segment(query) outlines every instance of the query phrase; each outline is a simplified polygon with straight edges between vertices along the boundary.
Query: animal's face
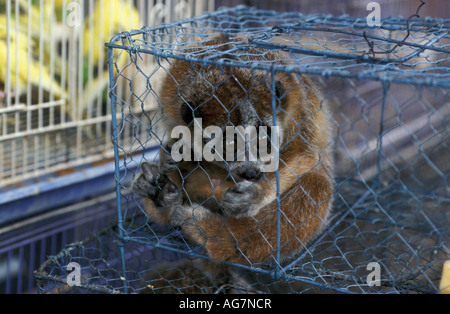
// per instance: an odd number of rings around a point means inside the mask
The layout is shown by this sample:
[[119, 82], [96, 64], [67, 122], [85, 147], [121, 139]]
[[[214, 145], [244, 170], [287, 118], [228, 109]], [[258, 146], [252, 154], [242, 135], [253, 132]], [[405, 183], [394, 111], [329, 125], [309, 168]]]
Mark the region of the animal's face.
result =
[[[275, 155], [279, 152], [273, 147], [281, 144], [284, 125], [278, 117], [280, 111], [285, 111], [287, 98], [286, 87], [293, 84], [286, 75], [275, 76], [274, 83], [266, 71], [237, 68], [221, 68], [217, 66], [199, 66], [180, 62], [179, 66], [168, 77], [163, 87], [169, 96], [163, 99], [164, 111], [173, 127], [180, 126], [188, 126], [192, 135], [202, 129], [202, 154], [207, 146], [216, 155], [210, 161], [223, 168], [236, 173], [242, 178], [250, 180], [259, 178], [262, 172], [267, 171], [267, 165], [273, 166]], [[273, 127], [275, 117], [277, 128]], [[275, 115], [273, 109], [273, 100], [275, 104]], [[180, 70], [182, 66], [187, 67]]]

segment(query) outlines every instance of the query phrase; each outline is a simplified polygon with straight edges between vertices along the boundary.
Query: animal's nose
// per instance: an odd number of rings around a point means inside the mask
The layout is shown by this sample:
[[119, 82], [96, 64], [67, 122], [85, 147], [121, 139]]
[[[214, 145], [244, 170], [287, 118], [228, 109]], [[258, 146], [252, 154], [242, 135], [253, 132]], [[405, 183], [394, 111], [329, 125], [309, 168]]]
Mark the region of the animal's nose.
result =
[[237, 169], [237, 173], [242, 179], [249, 180], [256, 180], [260, 179], [262, 174], [259, 167], [254, 163], [250, 162], [245, 162]]

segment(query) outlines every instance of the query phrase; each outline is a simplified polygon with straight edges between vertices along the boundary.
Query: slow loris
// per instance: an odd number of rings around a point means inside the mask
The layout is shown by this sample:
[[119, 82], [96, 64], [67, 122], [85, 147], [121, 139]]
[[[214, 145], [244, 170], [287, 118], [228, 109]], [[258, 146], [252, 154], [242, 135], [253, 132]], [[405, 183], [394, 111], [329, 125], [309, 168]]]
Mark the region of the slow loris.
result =
[[[184, 146], [180, 147], [178, 139], [171, 139], [161, 148], [159, 164], [145, 162], [141, 164], [142, 173], [138, 175], [133, 184], [133, 192], [142, 197], [149, 217], [156, 222], [180, 227], [184, 235], [194, 242], [203, 246], [211, 258], [218, 262], [226, 261], [247, 264], [273, 262], [279, 242], [281, 260], [285, 260], [301, 250], [321, 229], [326, 221], [332, 200], [332, 155], [328, 148], [330, 140], [327, 107], [319, 92], [309, 79], [299, 74], [283, 72], [282, 65], [289, 66], [289, 55], [281, 51], [272, 51], [245, 45], [247, 37], [218, 35], [198, 46], [189, 48], [185, 51], [210, 60], [221, 54], [220, 64], [194, 62], [177, 59], [172, 62], [161, 88], [160, 101], [166, 121], [167, 134], [171, 134], [175, 127], [186, 126], [192, 132], [201, 120], [203, 132], [211, 125], [227, 130], [226, 126], [243, 127], [278, 126], [276, 146], [270, 127], [256, 134], [257, 139], [265, 139], [269, 150], [278, 151], [278, 186], [276, 171], [264, 171], [267, 160], [251, 159], [247, 149], [241, 150], [245, 160], [234, 154], [234, 160], [226, 159], [223, 152], [223, 160], [174, 160], [174, 150], [178, 155], [193, 156]], [[223, 148], [231, 148], [237, 141], [238, 134], [233, 136], [231, 143], [223, 139]], [[257, 64], [281, 66], [275, 71], [258, 68]], [[250, 145], [252, 140], [248, 134], [243, 137], [244, 145]], [[202, 145], [215, 138], [206, 136], [202, 140]], [[277, 224], [279, 218], [280, 238], [277, 242]], [[281, 201], [277, 210], [277, 192]], [[244, 65], [232, 67], [231, 63]], [[273, 113], [273, 102], [276, 109]]]

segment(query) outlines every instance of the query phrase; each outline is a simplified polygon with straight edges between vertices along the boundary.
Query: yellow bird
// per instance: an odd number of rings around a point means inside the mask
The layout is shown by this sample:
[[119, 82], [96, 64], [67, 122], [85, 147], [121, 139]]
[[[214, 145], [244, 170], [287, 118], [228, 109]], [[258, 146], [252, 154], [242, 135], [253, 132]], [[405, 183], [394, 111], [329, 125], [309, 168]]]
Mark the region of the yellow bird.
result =
[[[143, 25], [139, 13], [131, 0], [97, 0], [93, 10], [84, 21], [83, 48], [84, 63], [86, 66], [90, 65], [97, 70], [86, 67], [85, 71], [90, 71], [95, 74], [86, 84], [82, 102], [86, 107], [93, 103], [99, 94], [108, 88], [109, 80], [109, 74], [107, 64], [107, 49], [104, 44], [109, 41], [116, 34], [125, 31], [130, 31], [134, 29], [140, 29]], [[128, 53], [123, 53], [118, 57], [119, 52], [116, 48], [114, 59], [118, 66], [119, 70], [123, 69], [128, 57]]]
[[36, 60], [32, 54], [34, 45], [31, 41], [30, 45], [31, 51], [28, 51], [28, 39], [26, 34], [21, 32], [20, 27], [18, 33], [16, 33], [15, 20], [11, 18], [10, 23], [9, 62], [9, 74], [7, 65], [8, 57], [7, 28], [6, 18], [4, 15], [0, 17], [0, 82], [5, 86], [7, 75], [11, 84], [11, 90], [17, 96], [26, 92], [28, 81], [34, 87], [41, 86], [43, 90], [49, 93], [52, 92], [55, 98], [61, 98], [62, 92], [60, 85], [54, 80], [45, 64], [40, 65], [38, 60]]
[[55, 16], [55, 18], [57, 22], [61, 22], [62, 20], [62, 15], [66, 12], [63, 12], [63, 6], [66, 1], [66, 5], [72, 1], [74, 0], [54, 0], [53, 3], [53, 8], [51, 1], [47, 0], [48, 1], [44, 1], [44, 15], [47, 16], [51, 16], [53, 13]]
[[104, 63], [106, 63], [107, 54], [104, 43], [107, 42], [116, 34], [123, 31], [129, 31], [134, 29], [138, 29], [142, 27], [141, 21], [139, 13], [132, 3], [132, 1], [114, 0], [98, 0], [95, 4], [94, 10], [86, 20], [84, 25], [83, 52], [85, 58], [92, 58], [93, 65], [97, 67], [100, 56], [103, 56]]

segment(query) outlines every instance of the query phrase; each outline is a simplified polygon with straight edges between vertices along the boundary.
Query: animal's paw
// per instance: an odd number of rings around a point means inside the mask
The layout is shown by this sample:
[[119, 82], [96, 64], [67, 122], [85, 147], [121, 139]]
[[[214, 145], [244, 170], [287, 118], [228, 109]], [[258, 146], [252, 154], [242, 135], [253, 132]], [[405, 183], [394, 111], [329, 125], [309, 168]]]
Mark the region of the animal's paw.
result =
[[152, 199], [157, 207], [165, 207], [177, 205], [182, 203], [182, 195], [178, 188], [168, 179], [166, 175], [160, 173], [160, 168], [156, 164], [145, 162], [141, 164], [142, 173], [134, 180], [132, 187], [132, 191], [139, 196]]
[[174, 206], [170, 208], [170, 219], [172, 226], [176, 227], [180, 227], [187, 221], [193, 217], [192, 210], [193, 209], [189, 206], [177, 205], [179, 206]]
[[224, 194], [223, 200], [221, 204], [225, 214], [238, 218], [243, 217], [247, 217], [255, 215], [257, 213], [258, 205], [258, 200], [259, 198], [257, 185], [251, 182], [245, 181], [241, 181], [234, 186], [226, 190]]
[[178, 188], [169, 180], [169, 179], [165, 178], [164, 183], [160, 192], [155, 202], [156, 205], [162, 207], [170, 207], [177, 206], [182, 204], [182, 194]]
[[141, 163], [141, 169], [142, 171], [134, 181], [131, 188], [132, 192], [142, 197], [146, 198], [155, 199], [159, 193], [160, 189], [159, 185], [160, 173], [159, 167], [155, 164], [146, 162]]

